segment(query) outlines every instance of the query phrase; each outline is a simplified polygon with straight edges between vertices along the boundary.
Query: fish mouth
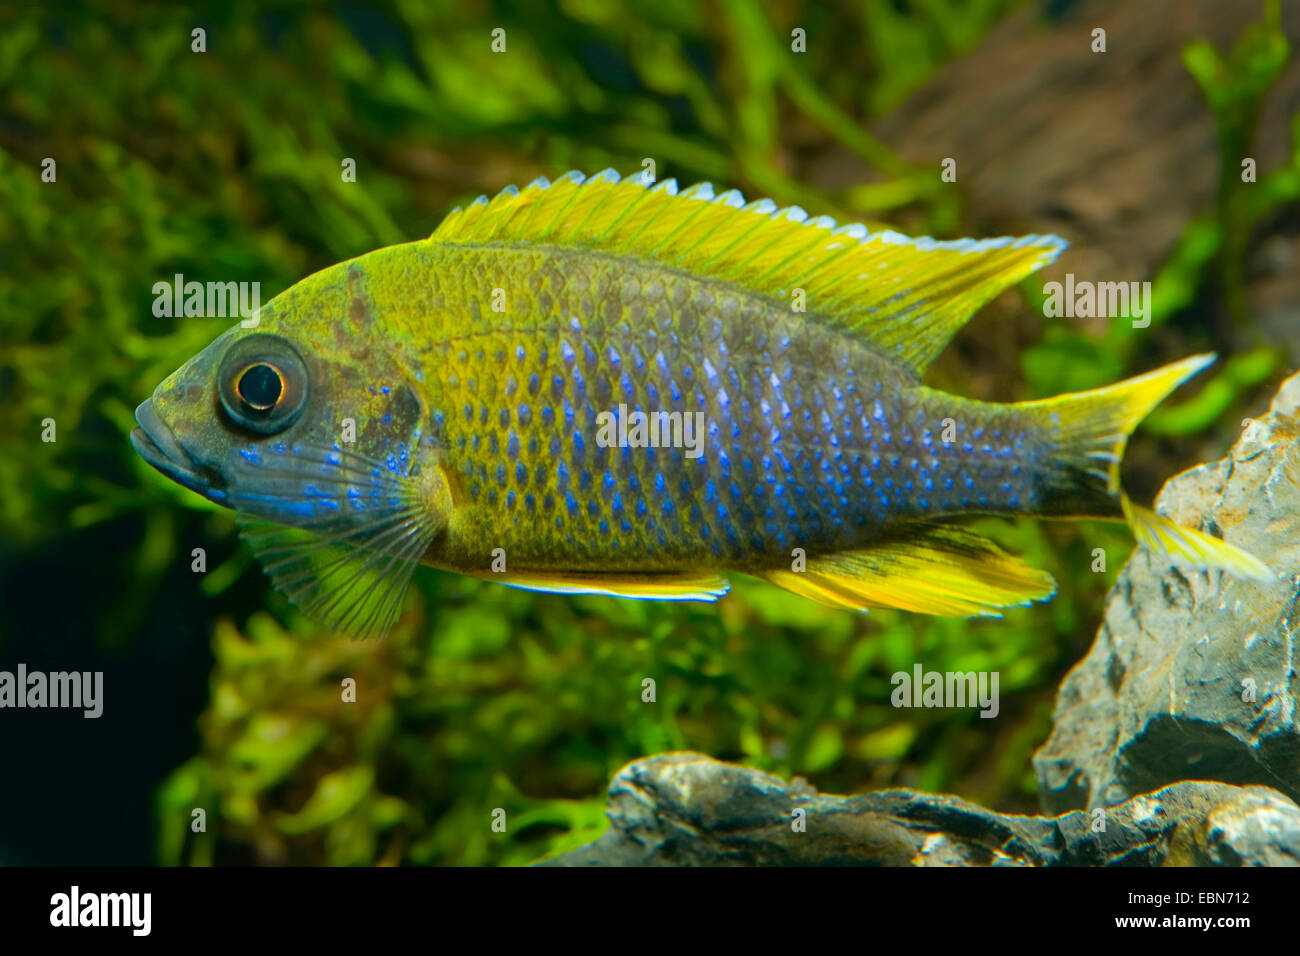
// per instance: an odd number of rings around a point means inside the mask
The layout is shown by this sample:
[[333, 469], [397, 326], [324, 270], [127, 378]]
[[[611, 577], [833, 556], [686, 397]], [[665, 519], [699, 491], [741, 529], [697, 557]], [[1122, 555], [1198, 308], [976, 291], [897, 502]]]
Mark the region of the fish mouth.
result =
[[220, 476], [196, 462], [186, 451], [152, 406], [152, 400], [146, 400], [137, 407], [134, 415], [139, 426], [130, 433], [130, 440], [135, 450], [147, 463], [166, 476], [184, 487], [220, 504], [225, 504], [226, 494]]

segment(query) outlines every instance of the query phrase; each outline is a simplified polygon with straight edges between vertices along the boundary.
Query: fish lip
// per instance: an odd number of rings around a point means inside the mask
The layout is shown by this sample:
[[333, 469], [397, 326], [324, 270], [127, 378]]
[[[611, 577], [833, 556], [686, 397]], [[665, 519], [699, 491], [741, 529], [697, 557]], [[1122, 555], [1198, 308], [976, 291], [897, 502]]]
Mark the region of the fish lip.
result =
[[139, 426], [129, 434], [134, 449], [149, 465], [179, 484], [217, 503], [224, 503], [226, 496], [220, 476], [208, 468], [202, 467], [183, 447], [152, 406], [152, 400], [146, 400], [135, 410], [135, 418]]

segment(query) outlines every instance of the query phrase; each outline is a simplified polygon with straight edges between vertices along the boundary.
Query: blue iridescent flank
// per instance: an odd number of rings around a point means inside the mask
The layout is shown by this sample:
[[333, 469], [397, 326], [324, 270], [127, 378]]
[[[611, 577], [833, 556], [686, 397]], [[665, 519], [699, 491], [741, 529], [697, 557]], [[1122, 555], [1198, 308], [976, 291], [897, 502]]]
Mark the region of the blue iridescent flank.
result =
[[[767, 310], [741, 295], [710, 289], [706, 300], [675, 276], [641, 280], [632, 310], [594, 276], [566, 275], [550, 315], [524, 338], [487, 337], [474, 389], [457, 388], [447, 406], [444, 445], [475, 450], [475, 467], [460, 469], [484, 495], [500, 487], [504, 507], [534, 535], [538, 554], [587, 559], [574, 567], [598, 568], [612, 550], [674, 559], [707, 553], [742, 569], [755, 552], [787, 555], [793, 545], [815, 550], [862, 547], [897, 521], [943, 515], [966, 509], [1025, 510], [1034, 505], [1041, 440], [1008, 406], [981, 405], [920, 387], [915, 375], [861, 340], [782, 310]], [[646, 413], [702, 414], [690, 433], [703, 441], [700, 457], [686, 457], [682, 448], [605, 448], [597, 439], [597, 419], [607, 411], [619, 416], [619, 404]]]

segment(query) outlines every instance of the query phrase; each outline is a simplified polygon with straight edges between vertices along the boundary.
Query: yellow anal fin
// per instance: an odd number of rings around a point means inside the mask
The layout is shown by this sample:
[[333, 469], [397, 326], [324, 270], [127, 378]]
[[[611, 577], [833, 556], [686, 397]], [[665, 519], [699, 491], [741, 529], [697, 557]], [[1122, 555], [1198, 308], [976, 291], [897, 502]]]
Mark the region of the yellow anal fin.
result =
[[950, 617], [999, 616], [1002, 609], [1049, 598], [1056, 592], [1053, 577], [1006, 553], [992, 541], [961, 527], [937, 525], [922, 526], [907, 538], [887, 541], [868, 549], [810, 558], [805, 571], [768, 570], [761, 576], [783, 588], [829, 606], [857, 610], [889, 608]]
[[1138, 543], [1158, 552], [1181, 557], [1202, 568], [1218, 568], [1237, 576], [1259, 581], [1271, 581], [1276, 577], [1271, 569], [1252, 554], [1223, 540], [1193, 529], [1179, 525], [1167, 518], [1133, 503], [1126, 494], [1121, 496], [1121, 503], [1125, 517]]
[[653, 573], [631, 574], [579, 572], [550, 573], [530, 572], [478, 575], [486, 579], [517, 588], [542, 592], [577, 595], [600, 595], [643, 600], [715, 602], [729, 591], [730, 583], [725, 577], [712, 573]]

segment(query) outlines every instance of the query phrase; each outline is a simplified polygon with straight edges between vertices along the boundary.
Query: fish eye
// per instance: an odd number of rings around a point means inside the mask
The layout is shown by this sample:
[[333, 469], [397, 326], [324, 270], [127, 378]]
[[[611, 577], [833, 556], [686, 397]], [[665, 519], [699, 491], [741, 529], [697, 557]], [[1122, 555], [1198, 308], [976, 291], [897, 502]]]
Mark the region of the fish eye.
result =
[[248, 367], [240, 374], [236, 386], [239, 396], [249, 408], [259, 411], [269, 411], [278, 403], [284, 392], [283, 375], [278, 368], [268, 362], [258, 362]]
[[259, 333], [245, 337], [234, 344], [223, 360], [219, 374], [219, 391], [222, 407], [231, 420], [240, 427], [263, 434], [273, 434], [289, 427], [305, 406], [307, 395], [306, 366], [296, 349], [286, 340], [277, 336]]

